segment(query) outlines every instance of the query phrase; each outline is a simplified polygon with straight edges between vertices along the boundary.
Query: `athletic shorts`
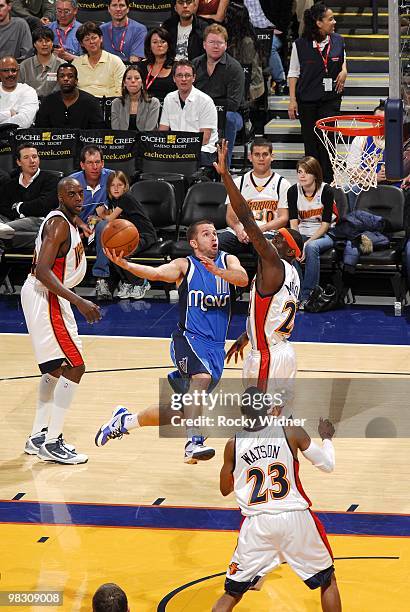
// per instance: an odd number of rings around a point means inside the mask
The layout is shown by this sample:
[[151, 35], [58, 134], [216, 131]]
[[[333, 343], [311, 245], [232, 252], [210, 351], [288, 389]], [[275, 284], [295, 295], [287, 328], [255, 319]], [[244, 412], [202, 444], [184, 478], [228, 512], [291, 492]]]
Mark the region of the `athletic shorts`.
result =
[[218, 383], [222, 375], [224, 366], [225, 352], [223, 344], [208, 342], [206, 343], [195, 336], [186, 332], [175, 331], [172, 336], [172, 340], [170, 348], [171, 357], [178, 370], [176, 373], [171, 373], [168, 377], [170, 383], [174, 390], [178, 392], [184, 392], [188, 391], [190, 378], [195, 374], [204, 373], [208, 373], [212, 379], [208, 391], [211, 391]]
[[262, 514], [250, 516], [245, 518], [240, 530], [237, 547], [233, 555], [226, 575], [225, 590], [229, 593], [239, 595], [256, 585], [258, 581], [285, 561], [301, 579], [312, 589], [329, 584], [333, 570], [333, 555], [323, 525], [309, 509], [300, 511], [290, 511], [277, 514]]
[[33, 277], [29, 276], [22, 287], [21, 294], [21, 301], [26, 322], [35, 353], [36, 360], [42, 373], [50, 373], [64, 364], [74, 367], [85, 364], [81, 353], [82, 344], [78, 334], [77, 325], [72, 311], [70, 302], [50, 292]]
[[283, 416], [289, 416], [292, 412], [292, 407], [294, 399], [294, 380], [297, 372], [296, 357], [292, 344], [286, 341], [282, 341], [263, 352], [252, 349], [247, 355], [244, 361], [243, 370], [243, 380], [245, 387], [255, 386], [263, 391], [272, 395], [279, 392], [283, 398], [284, 407], [282, 411]]

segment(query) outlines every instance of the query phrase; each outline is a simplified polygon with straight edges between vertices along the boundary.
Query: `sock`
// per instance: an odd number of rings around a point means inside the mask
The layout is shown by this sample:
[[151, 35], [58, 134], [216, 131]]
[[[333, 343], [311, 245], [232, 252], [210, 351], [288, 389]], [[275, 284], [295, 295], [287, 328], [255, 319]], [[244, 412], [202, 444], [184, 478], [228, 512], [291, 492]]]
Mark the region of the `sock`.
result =
[[79, 384], [69, 380], [63, 376], [61, 376], [55, 389], [54, 396], [54, 404], [52, 408], [48, 428], [48, 432], [46, 435], [46, 442], [59, 436], [62, 432], [66, 413], [72, 402]]
[[43, 374], [41, 377], [39, 386], [37, 407], [32, 429], [31, 435], [33, 435], [48, 427], [50, 414], [53, 403], [54, 391], [59, 379], [49, 374]]
[[200, 436], [201, 434], [198, 428], [196, 427], [188, 427], [187, 425], [186, 430], [186, 434], [187, 440], [192, 440], [192, 437], [195, 436]]
[[127, 415], [124, 419], [124, 425], [126, 428], [128, 430], [140, 427], [140, 424], [138, 420], [138, 415], [136, 414], [129, 414], [131, 415]]

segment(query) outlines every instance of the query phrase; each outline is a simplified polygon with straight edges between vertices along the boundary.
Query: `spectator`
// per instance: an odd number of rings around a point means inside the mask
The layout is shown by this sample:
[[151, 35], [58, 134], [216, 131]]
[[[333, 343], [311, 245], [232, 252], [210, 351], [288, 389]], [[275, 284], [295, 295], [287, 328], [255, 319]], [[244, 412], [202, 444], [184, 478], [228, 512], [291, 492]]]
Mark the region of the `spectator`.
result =
[[[288, 213], [287, 194], [290, 184], [286, 179], [271, 170], [271, 164], [274, 158], [272, 147], [272, 143], [262, 138], [256, 138], [251, 145], [249, 159], [252, 165], [252, 170], [233, 180], [247, 202], [249, 207], [252, 211], [256, 222], [267, 238], [272, 238], [274, 231], [287, 225], [289, 217]], [[234, 212], [228, 197], [226, 201], [227, 207], [226, 219], [229, 227], [219, 235], [219, 248], [231, 254], [250, 253], [255, 254], [255, 251], [241, 223]]]
[[93, 612], [130, 612], [129, 610], [127, 597], [124, 591], [117, 585], [113, 583], [107, 583], [100, 586], [94, 594], [92, 602], [92, 608]]
[[[107, 181], [108, 207], [102, 206], [97, 208], [96, 212], [102, 220], [97, 223], [95, 230], [96, 260], [92, 270], [93, 276], [97, 277], [96, 288], [97, 299], [106, 300], [112, 299], [112, 294], [110, 286], [110, 262], [103, 252], [101, 242], [101, 235], [107, 223], [119, 217], [133, 223], [138, 228], [140, 239], [135, 255], [140, 253], [156, 242], [157, 238], [154, 226], [141, 205], [129, 190], [129, 183], [125, 174], [121, 171], [117, 171], [110, 174]], [[121, 286], [117, 296], [121, 299], [142, 299], [150, 288], [149, 282], [136, 276], [117, 266], [114, 266], [117, 274], [121, 279]]]
[[77, 68], [78, 74], [78, 84], [79, 88], [97, 97], [116, 97], [121, 95], [121, 83], [123, 74], [125, 70], [125, 66], [121, 59], [114, 55], [102, 49], [103, 39], [102, 31], [97, 25], [92, 22], [85, 22], [77, 31], [76, 36], [85, 54], [74, 59], [73, 64]]
[[80, 164], [81, 170], [70, 175], [79, 181], [84, 190], [84, 199], [83, 206], [80, 217], [83, 222], [79, 227], [84, 227], [88, 222], [89, 218], [94, 215], [96, 207], [107, 203], [108, 198], [106, 188], [108, 177], [113, 171], [104, 167], [104, 163], [102, 150], [98, 147], [93, 145], [85, 145], [80, 152]]
[[43, 99], [36, 118], [36, 126], [46, 128], [68, 128], [91, 129], [103, 129], [105, 126], [102, 109], [99, 100], [94, 96], [84, 91], [78, 89], [78, 85], [77, 70], [74, 65], [67, 63], [62, 63], [57, 70], [57, 82], [59, 90]]
[[172, 74], [172, 68], [175, 57], [174, 49], [170, 34], [163, 28], [152, 28], [148, 33], [144, 43], [145, 57], [146, 59], [138, 64], [139, 70], [147, 91], [152, 97], [156, 97], [162, 103], [166, 95], [176, 89]]
[[243, 127], [243, 120], [238, 111], [243, 100], [244, 94], [244, 75], [243, 70], [239, 62], [226, 53], [228, 37], [226, 29], [217, 23], [207, 27], [204, 34], [204, 48], [206, 53], [193, 60], [196, 71], [196, 84], [197, 88], [211, 97], [215, 104], [226, 104], [226, 114], [225, 137], [228, 141], [228, 163], [230, 166], [237, 132]]
[[20, 82], [29, 85], [35, 89], [39, 97], [47, 96], [57, 89], [57, 72], [58, 66], [64, 62], [53, 54], [53, 43], [54, 37], [53, 32], [47, 27], [43, 26], [34, 30], [32, 37], [35, 55], [26, 59], [20, 64], [19, 79]]
[[251, 75], [249, 93], [249, 100], [253, 101], [259, 98], [264, 93], [265, 87], [260, 56], [258, 48], [259, 46], [255, 31], [249, 19], [249, 14], [246, 7], [232, 2], [228, 7], [226, 19], [229, 45], [227, 49], [228, 53], [238, 61], [242, 66], [251, 65]]
[[113, 101], [111, 111], [111, 127], [114, 129], [140, 131], [148, 131], [156, 129], [158, 125], [158, 121], [160, 109], [160, 104], [158, 98], [151, 98], [146, 91], [139, 70], [134, 66], [129, 66], [124, 73], [122, 83], [122, 96]]
[[207, 26], [207, 22], [196, 15], [198, 8], [198, 0], [176, 0], [175, 7], [175, 13], [161, 25], [168, 31], [171, 37], [173, 46], [176, 50], [175, 59], [187, 59], [191, 60], [203, 53], [203, 37], [204, 31]]
[[304, 248], [301, 261], [305, 261], [305, 271], [301, 289], [299, 309], [303, 310], [306, 302], [312, 290], [319, 284], [320, 272], [320, 254], [333, 247], [333, 240], [327, 233], [332, 224], [336, 221], [336, 207], [332, 188], [324, 182], [321, 166], [315, 158], [305, 157], [296, 163], [298, 182], [290, 187], [287, 194], [289, 211], [290, 227], [300, 232], [304, 241]]
[[12, 228], [15, 233], [10, 240], [0, 239], [0, 256], [6, 248], [33, 248], [37, 232], [45, 216], [58, 205], [57, 191], [58, 177], [46, 171], [40, 170], [40, 159], [35, 146], [29, 142], [19, 146], [16, 153], [17, 163], [20, 171], [15, 173], [3, 186], [0, 210], [0, 220]]
[[17, 125], [21, 128], [29, 128], [33, 122], [39, 106], [38, 96], [35, 90], [29, 85], [17, 82], [19, 71], [19, 67], [15, 58], [6, 56], [0, 59], [0, 78], [1, 82], [0, 93], [0, 124], [5, 123], [12, 123]]
[[9, 56], [19, 59], [26, 56], [32, 47], [32, 43], [30, 29], [28, 25], [24, 19], [13, 17], [10, 14], [12, 7], [12, 0], [0, 0], [0, 57]]
[[314, 131], [315, 123], [319, 118], [334, 116], [340, 113], [341, 100], [347, 73], [344, 43], [342, 37], [334, 32], [336, 22], [331, 10], [320, 1], [304, 13], [304, 26], [303, 35], [293, 43], [289, 70], [288, 75], [290, 95], [288, 110], [289, 118], [294, 119], [299, 115], [306, 156], [312, 156], [319, 160], [323, 170], [323, 177], [326, 182], [331, 182], [333, 178], [332, 167], [326, 150], [317, 137]]
[[58, 46], [54, 49], [54, 53], [61, 59], [67, 62], [71, 61], [82, 54], [81, 46], [76, 37], [76, 32], [82, 24], [76, 20], [78, 11], [77, 0], [56, 0], [56, 20], [49, 24], [49, 28], [54, 32], [54, 44]]
[[12, 15], [18, 17], [23, 18], [28, 24], [32, 31], [42, 25], [48, 25], [54, 18], [54, 0], [13, 0], [12, 5]]
[[211, 20], [209, 21], [222, 23], [225, 18], [225, 14], [230, 0], [199, 0], [198, 15], [204, 19]]
[[217, 124], [217, 110], [211, 98], [193, 86], [195, 79], [195, 69], [192, 63], [187, 60], [179, 60], [174, 63], [173, 70], [173, 77], [178, 90], [168, 94], [165, 98], [159, 126], [160, 130], [169, 130], [195, 132], [203, 132], [203, 138], [201, 152], [201, 166], [211, 166], [216, 158], [216, 143], [218, 139]]
[[101, 30], [103, 33], [103, 46], [106, 51], [115, 55], [124, 61], [135, 63], [144, 57], [144, 42], [147, 32], [147, 28], [142, 24], [132, 19], [128, 19], [129, 7], [129, 0], [109, 0], [108, 9], [112, 21], [101, 25]]

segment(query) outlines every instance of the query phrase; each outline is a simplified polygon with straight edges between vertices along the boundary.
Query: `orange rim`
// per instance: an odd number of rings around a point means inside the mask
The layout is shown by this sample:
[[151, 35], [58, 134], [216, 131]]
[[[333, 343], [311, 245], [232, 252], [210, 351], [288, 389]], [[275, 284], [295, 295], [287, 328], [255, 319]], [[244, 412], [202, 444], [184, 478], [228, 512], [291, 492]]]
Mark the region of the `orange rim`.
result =
[[[319, 119], [316, 123], [316, 128], [317, 128], [323, 131], [334, 132], [338, 132], [343, 135], [348, 136], [384, 136], [384, 117], [363, 115], [343, 115]], [[352, 121], [354, 120], [359, 123], [368, 124], [361, 126], [344, 126], [326, 125], [329, 123], [333, 123], [343, 121]]]

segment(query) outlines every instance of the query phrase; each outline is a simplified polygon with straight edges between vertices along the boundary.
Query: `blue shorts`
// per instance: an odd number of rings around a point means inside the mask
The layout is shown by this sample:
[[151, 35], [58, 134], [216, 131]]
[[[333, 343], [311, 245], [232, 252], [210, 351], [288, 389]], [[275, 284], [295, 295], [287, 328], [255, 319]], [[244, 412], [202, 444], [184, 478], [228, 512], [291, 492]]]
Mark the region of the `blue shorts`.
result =
[[171, 357], [178, 370], [169, 374], [168, 379], [175, 392], [184, 393], [188, 391], [191, 377], [196, 374], [203, 373], [209, 373], [212, 379], [208, 389], [208, 393], [218, 384], [223, 372], [225, 353], [224, 347], [220, 344], [209, 342], [206, 343], [195, 336], [186, 332], [175, 331], [172, 336], [172, 340], [170, 350]]

